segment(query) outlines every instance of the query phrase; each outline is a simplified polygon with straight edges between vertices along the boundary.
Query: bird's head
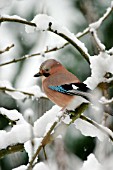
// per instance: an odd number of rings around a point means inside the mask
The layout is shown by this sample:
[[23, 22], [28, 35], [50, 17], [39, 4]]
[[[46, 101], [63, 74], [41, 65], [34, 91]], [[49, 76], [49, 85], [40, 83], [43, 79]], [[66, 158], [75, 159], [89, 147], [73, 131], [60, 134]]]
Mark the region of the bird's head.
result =
[[41, 64], [40, 68], [38, 73], [34, 75], [34, 77], [38, 77], [42, 76], [46, 77], [50, 76], [50, 75], [55, 73], [58, 69], [60, 67], [62, 67], [62, 65], [57, 61], [53, 59], [49, 59], [47, 60]]

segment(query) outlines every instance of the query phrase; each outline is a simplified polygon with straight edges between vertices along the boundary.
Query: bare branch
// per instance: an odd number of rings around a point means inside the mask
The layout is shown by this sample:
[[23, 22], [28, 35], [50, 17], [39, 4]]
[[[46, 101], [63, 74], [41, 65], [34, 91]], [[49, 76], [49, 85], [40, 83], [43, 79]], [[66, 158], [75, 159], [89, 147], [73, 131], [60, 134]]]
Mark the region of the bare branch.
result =
[[9, 46], [8, 46], [3, 50], [0, 51], [0, 55], [1, 54], [8, 51], [13, 47], [14, 47], [14, 44], [13, 44]]
[[[20, 58], [16, 59], [14, 58], [13, 60], [0, 64], [0, 67], [10, 64], [19, 62], [20, 61], [24, 61], [22, 60], [28, 59], [32, 57], [38, 56], [42, 54], [42, 52], [38, 52], [40, 53], [30, 54], [32, 55], [26, 55]], [[65, 47], [68, 43], [65, 43], [64, 45], [58, 48], [59, 47], [55, 47], [48, 50], [48, 49], [43, 52], [46, 53], [47, 53], [59, 50]]]

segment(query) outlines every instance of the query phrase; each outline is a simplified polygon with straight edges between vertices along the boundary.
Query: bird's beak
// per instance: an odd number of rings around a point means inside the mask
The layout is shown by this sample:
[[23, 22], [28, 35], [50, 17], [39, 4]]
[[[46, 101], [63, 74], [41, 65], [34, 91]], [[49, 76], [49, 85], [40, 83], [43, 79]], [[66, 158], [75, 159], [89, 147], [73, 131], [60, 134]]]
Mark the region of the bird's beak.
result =
[[37, 73], [33, 76], [35, 77], [39, 77], [43, 75], [39, 72], [40, 73]]

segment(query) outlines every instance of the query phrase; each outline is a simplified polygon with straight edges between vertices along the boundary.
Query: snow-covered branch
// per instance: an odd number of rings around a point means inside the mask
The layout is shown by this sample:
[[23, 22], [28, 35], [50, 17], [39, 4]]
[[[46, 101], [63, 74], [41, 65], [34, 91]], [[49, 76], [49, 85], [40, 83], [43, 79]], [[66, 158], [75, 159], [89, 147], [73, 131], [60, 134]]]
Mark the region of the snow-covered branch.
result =
[[[104, 20], [106, 20], [109, 16], [113, 10], [112, 6], [110, 7], [109, 7], [101, 18], [99, 18], [99, 20], [89, 25], [89, 27], [88, 27], [82, 32], [80, 32], [75, 35], [78, 39], [84, 36], [84, 35], [89, 33], [91, 28], [94, 28], [96, 30], [100, 27]], [[1, 22], [6, 22], [4, 21], [8, 22], [6, 21], [11, 22], [16, 22], [26, 24], [34, 27], [35, 26], [36, 28], [36, 24], [31, 22], [26, 21], [26, 20], [21, 18], [17, 16], [8, 16], [6, 17], [2, 16], [1, 18]], [[3, 66], [10, 64], [19, 62], [23, 60], [28, 59], [32, 57], [34, 57], [42, 54], [42, 52], [39, 52], [34, 54], [28, 55], [26, 55], [17, 59], [15, 58], [10, 61], [3, 63], [0, 64], [0, 67]], [[64, 43], [62, 46], [58, 47], [54, 47], [46, 50], [45, 49], [43, 53], [47, 53], [59, 50], [63, 48], [69, 44], [69, 42]], [[5, 50], [6, 52], [7, 47]], [[111, 51], [108, 52], [111, 53]]]
[[19, 90], [21, 89], [17, 89], [13, 88], [11, 84], [7, 81], [0, 81], [0, 92], [3, 92], [9, 95], [13, 98], [19, 100], [19, 99], [21, 100], [25, 99], [29, 97], [30, 98], [39, 98], [43, 97], [46, 98], [45, 94], [42, 92], [41, 91], [40, 87], [35, 85], [36, 86], [29, 87], [25, 89], [26, 88]]
[[30, 28], [32, 27], [26, 25], [26, 27], [25, 28], [27, 33], [30, 33], [36, 31], [49, 31], [54, 33], [62, 37], [63, 38], [75, 47], [89, 63], [89, 55], [87, 49], [84, 44], [85, 43], [83, 43], [77, 39], [75, 35], [69, 31], [66, 27], [63, 26], [58, 23], [57, 22], [55, 19], [50, 16], [43, 14], [38, 14], [40, 15], [36, 15], [32, 21], [34, 23], [36, 23], [37, 27], [33, 28]]
[[4, 15], [0, 17], [0, 23], [5, 22], [14, 22], [23, 24], [28, 25], [35, 27], [36, 27], [36, 24], [28, 21], [27, 20], [20, 17], [16, 15], [11, 16], [7, 15]]

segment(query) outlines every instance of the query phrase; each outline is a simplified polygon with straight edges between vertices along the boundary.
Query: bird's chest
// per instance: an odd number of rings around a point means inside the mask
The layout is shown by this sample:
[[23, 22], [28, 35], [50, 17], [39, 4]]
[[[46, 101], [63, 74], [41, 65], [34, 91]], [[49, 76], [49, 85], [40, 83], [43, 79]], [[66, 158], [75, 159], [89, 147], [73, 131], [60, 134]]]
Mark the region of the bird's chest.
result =
[[51, 89], [49, 88], [50, 84], [50, 82], [48, 85], [48, 82], [44, 82], [43, 85], [43, 89], [48, 98], [54, 103], [61, 107], [65, 107], [66, 106], [70, 103], [73, 98], [72, 96], [65, 94], [59, 92]]

